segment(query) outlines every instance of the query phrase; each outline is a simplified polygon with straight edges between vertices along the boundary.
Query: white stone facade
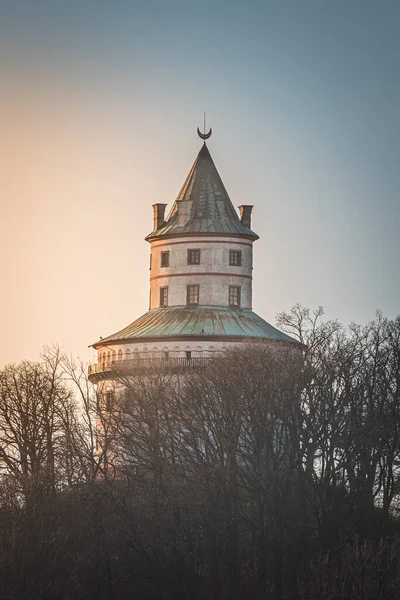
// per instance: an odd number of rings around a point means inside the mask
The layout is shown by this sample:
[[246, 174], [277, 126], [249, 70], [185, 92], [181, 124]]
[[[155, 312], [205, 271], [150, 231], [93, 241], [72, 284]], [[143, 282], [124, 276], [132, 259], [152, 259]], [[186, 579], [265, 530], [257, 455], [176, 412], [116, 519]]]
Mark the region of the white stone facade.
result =
[[[215, 234], [215, 235], [162, 238], [151, 241], [150, 280], [150, 309], [160, 308], [160, 288], [168, 288], [168, 306], [183, 306], [187, 304], [187, 285], [199, 285], [199, 306], [229, 306], [229, 286], [240, 287], [240, 308], [252, 308], [252, 279], [253, 245], [252, 240], [237, 236], [228, 236]], [[133, 341], [105, 344], [98, 347], [98, 364], [100, 368], [111, 361], [141, 359], [187, 358], [189, 353], [192, 358], [208, 358], [231, 347], [237, 346], [237, 342], [213, 340], [209, 341], [198, 338], [176, 341], [167, 339], [160, 341]], [[188, 250], [200, 250], [200, 264], [188, 264]], [[240, 265], [230, 265], [230, 251], [240, 252]], [[162, 252], [168, 252], [168, 266], [161, 266], [161, 256]]]
[[[158, 308], [160, 304], [160, 288], [168, 287], [168, 306], [181, 306], [187, 304], [187, 285], [199, 285], [199, 305], [207, 306], [229, 306], [229, 286], [240, 287], [240, 307], [252, 309], [252, 269], [253, 257], [252, 240], [234, 236], [209, 235], [205, 236], [174, 237], [169, 239], [157, 239], [151, 242], [150, 295], [150, 308]], [[200, 250], [200, 264], [189, 264], [188, 250]], [[230, 265], [230, 251], [240, 252], [240, 265]], [[161, 254], [168, 251], [168, 266], [162, 266]]]

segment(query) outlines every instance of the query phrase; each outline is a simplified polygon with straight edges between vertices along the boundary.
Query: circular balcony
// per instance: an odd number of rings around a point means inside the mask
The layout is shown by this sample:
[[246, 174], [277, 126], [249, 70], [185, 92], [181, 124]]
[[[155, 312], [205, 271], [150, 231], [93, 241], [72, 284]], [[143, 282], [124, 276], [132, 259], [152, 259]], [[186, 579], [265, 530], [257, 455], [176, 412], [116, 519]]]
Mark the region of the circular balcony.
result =
[[198, 357], [192, 358], [143, 358], [125, 359], [106, 361], [89, 365], [88, 372], [89, 379], [93, 384], [103, 379], [117, 379], [120, 375], [121, 377], [141, 372], [145, 373], [155, 371], [166, 370], [169, 372], [179, 372], [183, 370], [192, 369], [204, 368], [209, 365], [212, 358]]

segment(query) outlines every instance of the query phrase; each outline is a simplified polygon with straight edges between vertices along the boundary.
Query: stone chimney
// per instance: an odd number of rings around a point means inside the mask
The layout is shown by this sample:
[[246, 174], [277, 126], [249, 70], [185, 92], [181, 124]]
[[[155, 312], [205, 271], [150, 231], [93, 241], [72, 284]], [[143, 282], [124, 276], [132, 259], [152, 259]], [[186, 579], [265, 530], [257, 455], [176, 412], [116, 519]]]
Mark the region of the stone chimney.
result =
[[249, 229], [251, 229], [251, 215], [253, 207], [253, 205], [241, 205], [240, 207], [239, 205], [240, 216], [240, 220], [243, 225]]
[[153, 205], [153, 231], [157, 231], [162, 225], [164, 222], [165, 218], [165, 211], [167, 204], [166, 204], [157, 203]]

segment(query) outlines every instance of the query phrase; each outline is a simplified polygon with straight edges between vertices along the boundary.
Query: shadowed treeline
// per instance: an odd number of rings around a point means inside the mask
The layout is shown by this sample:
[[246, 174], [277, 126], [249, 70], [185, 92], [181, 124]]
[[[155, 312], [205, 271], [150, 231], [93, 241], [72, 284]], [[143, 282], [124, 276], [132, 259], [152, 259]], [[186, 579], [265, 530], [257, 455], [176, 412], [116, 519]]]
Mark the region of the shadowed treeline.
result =
[[176, 373], [164, 369], [155, 373], [135, 371], [134, 375], [115, 374], [115, 395], [97, 396], [82, 366], [62, 357], [57, 350], [48, 351], [41, 362], [7, 366], [0, 374], [0, 595], [45, 600], [92, 599], [238, 599], [253, 598], [281, 600], [393, 599], [400, 584], [400, 436], [400, 319], [389, 320], [380, 315], [367, 326], [344, 328], [336, 322], [322, 322], [322, 310], [314, 312], [298, 307], [279, 316], [279, 326], [298, 338], [299, 346], [250, 344], [214, 359], [208, 367]]

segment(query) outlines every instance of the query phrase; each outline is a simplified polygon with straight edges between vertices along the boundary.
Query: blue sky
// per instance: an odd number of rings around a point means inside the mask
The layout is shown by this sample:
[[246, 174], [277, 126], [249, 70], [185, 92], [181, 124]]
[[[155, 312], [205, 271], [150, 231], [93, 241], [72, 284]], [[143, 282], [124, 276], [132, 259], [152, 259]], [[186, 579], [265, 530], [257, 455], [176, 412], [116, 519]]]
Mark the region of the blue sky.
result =
[[2, 328], [10, 340], [0, 354], [0, 363], [34, 357], [43, 345], [54, 342], [86, 358], [88, 344], [127, 325], [148, 308], [148, 245], [142, 240], [151, 228], [151, 203], [172, 203], [201, 145], [195, 133], [205, 109], [214, 132], [208, 146], [234, 204], [254, 204], [253, 228], [261, 236], [255, 247], [254, 309], [273, 324], [276, 313], [298, 302], [308, 306], [324, 305], [328, 317], [364, 323], [373, 317], [378, 308], [391, 318], [399, 312], [400, 189], [400, 6], [397, 2], [337, 1], [191, 2], [0, 1], [0, 65], [4, 90], [0, 123], [5, 134], [0, 147], [6, 183], [0, 207], [7, 226], [1, 241], [3, 257], [14, 247], [0, 274], [8, 293], [3, 297]]

